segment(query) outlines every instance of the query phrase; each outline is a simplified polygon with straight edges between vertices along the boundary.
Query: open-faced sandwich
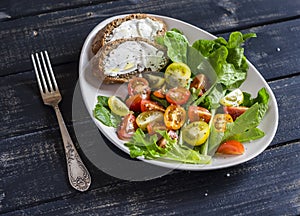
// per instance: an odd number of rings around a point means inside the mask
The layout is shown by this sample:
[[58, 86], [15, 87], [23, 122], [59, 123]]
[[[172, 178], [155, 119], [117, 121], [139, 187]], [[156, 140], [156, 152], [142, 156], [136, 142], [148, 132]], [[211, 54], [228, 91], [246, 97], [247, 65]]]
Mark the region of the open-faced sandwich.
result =
[[108, 24], [102, 29], [98, 32], [93, 41], [92, 46], [92, 51], [95, 55], [101, 47], [110, 42], [119, 39], [138, 37], [141, 37], [149, 40], [154, 41], [156, 36], [160, 35], [164, 35], [167, 30], [166, 24], [161, 20], [146, 14], [131, 14], [123, 18], [119, 18], [114, 20]]
[[160, 45], [155, 42], [155, 38], [160, 35], [163, 35], [167, 30], [166, 25], [163, 21], [145, 14], [132, 14], [125, 17], [114, 20], [108, 24], [98, 32], [94, 39], [92, 46], [92, 50], [95, 55], [93, 59], [93, 74], [105, 83], [119, 83], [128, 82], [130, 78], [144, 72], [151, 72], [160, 71], [168, 64], [169, 60], [165, 47]]

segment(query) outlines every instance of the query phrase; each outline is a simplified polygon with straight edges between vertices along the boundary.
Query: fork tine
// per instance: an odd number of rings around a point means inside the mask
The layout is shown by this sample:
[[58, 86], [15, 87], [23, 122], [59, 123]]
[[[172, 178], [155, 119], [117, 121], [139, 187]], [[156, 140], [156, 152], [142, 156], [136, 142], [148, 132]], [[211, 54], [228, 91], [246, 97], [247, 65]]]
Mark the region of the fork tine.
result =
[[[45, 62], [44, 56], [42, 51], [41, 53], [40, 51], [40, 54], [42, 61], [44, 69], [44, 73], [46, 74], [47, 82], [48, 80], [48, 85], [50, 89], [50, 92], [54, 91], [53, 90], [52, 84], [49, 74], [47, 66]], [[49, 64], [48, 65], [49, 67]]]
[[41, 94], [45, 93], [44, 92], [41, 82], [41, 80], [38, 70], [35, 59], [34, 54], [31, 54], [31, 56], [35, 72], [37, 79], [38, 84]]
[[47, 50], [46, 52], [45, 50], [45, 54], [48, 65], [48, 67], [50, 71], [51, 78], [52, 78], [55, 90], [58, 90], [58, 88], [55, 76], [54, 75], [54, 74], [50, 61], [48, 54]]
[[45, 80], [45, 78], [43, 74], [43, 72], [39, 58], [38, 53], [35, 53], [35, 55], [38, 65], [39, 70], [41, 77], [42, 83], [44, 88], [44, 92], [47, 93], [49, 92], [47, 84]]

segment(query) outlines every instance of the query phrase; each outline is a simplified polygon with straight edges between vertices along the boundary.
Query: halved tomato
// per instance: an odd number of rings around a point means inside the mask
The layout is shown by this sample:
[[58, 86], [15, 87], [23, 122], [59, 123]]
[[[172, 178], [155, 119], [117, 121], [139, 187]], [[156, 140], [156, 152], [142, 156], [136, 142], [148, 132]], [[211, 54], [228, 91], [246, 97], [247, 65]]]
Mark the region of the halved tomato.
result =
[[166, 126], [165, 126], [163, 121], [159, 122], [150, 122], [147, 126], [147, 130], [149, 135], [152, 135], [156, 133], [158, 129], [159, 130], [165, 130], [167, 129]]
[[187, 64], [180, 62], [173, 62], [166, 68], [164, 76], [165, 76], [165, 80], [168, 86], [170, 87], [174, 87], [179, 86], [184, 87], [188, 85], [190, 77], [191, 77], [191, 70]]
[[141, 113], [137, 116], [136, 121], [137, 125], [144, 131], [148, 130], [147, 129], [147, 125], [152, 122], [162, 122], [164, 118], [164, 113], [160, 111], [146, 111]]
[[142, 100], [141, 103], [141, 112], [150, 111], [155, 110], [165, 112], [165, 111], [164, 107], [163, 107], [155, 102], [154, 101], [146, 100]]
[[164, 122], [166, 126], [168, 129], [177, 130], [182, 127], [185, 121], [186, 117], [186, 111], [181, 106], [173, 104], [172, 104], [168, 106], [164, 114]]
[[117, 131], [117, 136], [118, 134], [119, 139], [124, 140], [130, 140], [130, 138], [131, 138], [138, 127], [136, 123], [136, 119], [134, 115], [131, 113], [130, 113], [124, 117], [120, 126]]
[[142, 94], [149, 89], [149, 85], [148, 81], [144, 78], [140, 77], [135, 77], [131, 79], [130, 79], [128, 83], [128, 94], [131, 96], [138, 94]]
[[164, 99], [166, 95], [165, 94], [164, 90], [163, 89], [159, 89], [154, 91], [153, 90], [153, 95], [158, 98]]
[[235, 140], [230, 140], [221, 144], [217, 150], [217, 153], [228, 154], [235, 155], [239, 155], [244, 153], [244, 148], [243, 144]]
[[230, 114], [233, 119], [234, 120], [248, 110], [249, 108], [244, 106], [240, 106], [236, 107], [232, 106], [227, 106], [223, 107], [225, 113]]
[[138, 94], [131, 96], [125, 101], [125, 102], [127, 106], [129, 109], [130, 110], [135, 112], [139, 112], [141, 111], [141, 107], [142, 95]]
[[207, 78], [204, 74], [199, 74], [195, 76], [190, 86], [190, 88], [194, 88], [198, 90], [199, 90], [199, 95], [197, 96], [202, 96], [208, 88], [209, 86], [209, 82]]
[[116, 114], [120, 116], [124, 116], [128, 114], [129, 113], [129, 109], [128, 108], [124, 103], [124, 102], [117, 97], [116, 96], [113, 96], [109, 97], [108, 101], [108, 105], [111, 111]]
[[209, 122], [211, 118], [211, 114], [210, 111], [205, 108], [197, 106], [189, 106], [188, 111], [188, 115], [189, 119], [191, 122], [198, 121], [205, 121], [207, 123]]
[[190, 91], [187, 89], [183, 87], [176, 87], [171, 89], [167, 92], [166, 97], [167, 101], [172, 104], [182, 105], [186, 103], [188, 100], [190, 96]]
[[228, 123], [232, 123], [233, 121], [232, 117], [228, 114], [216, 114], [213, 120], [214, 125], [217, 131], [222, 132], [224, 132], [226, 129], [226, 124]]
[[182, 129], [182, 136], [183, 140], [189, 144], [194, 146], [198, 146], [204, 143], [207, 139], [210, 133], [209, 126], [206, 122], [202, 121], [197, 121], [189, 124]]

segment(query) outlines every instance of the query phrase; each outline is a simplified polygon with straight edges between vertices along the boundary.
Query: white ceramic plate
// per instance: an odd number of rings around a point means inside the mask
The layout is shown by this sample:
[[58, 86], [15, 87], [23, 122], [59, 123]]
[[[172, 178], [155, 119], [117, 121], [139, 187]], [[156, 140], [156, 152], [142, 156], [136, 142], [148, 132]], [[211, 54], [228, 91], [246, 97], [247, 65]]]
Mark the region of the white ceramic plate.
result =
[[[261, 139], [245, 144], [245, 154], [238, 156], [219, 156], [213, 157], [212, 163], [208, 165], [203, 165], [187, 164], [168, 161], [150, 160], [140, 159], [152, 164], [173, 169], [192, 170], [210, 170], [228, 167], [243, 163], [255, 157], [265, 150], [272, 140], [276, 133], [278, 122], [278, 109], [276, 100], [272, 91], [265, 80], [252, 64], [248, 61], [249, 65], [248, 77], [241, 87], [241, 89], [250, 93], [255, 96], [258, 90], [265, 86], [270, 96], [269, 108], [264, 118], [259, 127], [267, 134]], [[97, 32], [114, 19], [125, 16], [124, 14], [119, 16], [115, 16], [105, 20], [96, 26], [90, 33], [86, 39], [81, 52], [79, 68], [79, 83], [85, 105], [96, 125], [109, 140], [122, 150], [129, 154], [129, 150], [124, 146], [124, 142], [118, 139], [114, 128], [107, 127], [95, 119], [92, 112], [97, 101], [97, 95], [104, 95], [109, 96], [115, 94], [122, 97], [122, 90], [124, 86], [114, 85], [103, 85], [92, 75], [91, 71], [86, 69], [92, 56], [91, 49], [92, 41]], [[169, 29], [174, 28], [181, 29], [187, 37], [190, 43], [192, 43], [198, 39], [215, 39], [216, 37], [205, 31], [199, 28], [179, 20], [163, 16], [153, 15], [165, 21]]]

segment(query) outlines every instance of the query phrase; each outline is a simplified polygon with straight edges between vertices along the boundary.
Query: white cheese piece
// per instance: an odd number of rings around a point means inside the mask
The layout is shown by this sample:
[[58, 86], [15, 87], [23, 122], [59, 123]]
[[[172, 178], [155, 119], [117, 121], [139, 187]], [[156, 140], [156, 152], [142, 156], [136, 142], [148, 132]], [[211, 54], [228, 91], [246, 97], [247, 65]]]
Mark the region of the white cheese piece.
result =
[[163, 28], [163, 24], [157, 21], [155, 21], [147, 17], [148, 18], [140, 19], [132, 19], [124, 22], [119, 26], [113, 30], [111, 35], [107, 37], [106, 42], [112, 41], [123, 38], [142, 37], [150, 40], [153, 41], [155, 36], [157, 35], [157, 32], [162, 30]]
[[167, 60], [165, 56], [164, 57], [164, 52], [158, 49], [154, 46], [143, 41], [127, 41], [118, 45], [114, 50], [109, 53], [104, 60], [104, 74], [108, 76], [115, 76], [122, 75], [135, 71], [143, 72], [146, 69], [151, 69], [151, 71], [156, 71], [160, 70]]

